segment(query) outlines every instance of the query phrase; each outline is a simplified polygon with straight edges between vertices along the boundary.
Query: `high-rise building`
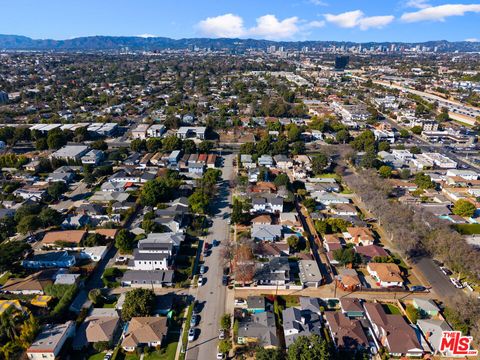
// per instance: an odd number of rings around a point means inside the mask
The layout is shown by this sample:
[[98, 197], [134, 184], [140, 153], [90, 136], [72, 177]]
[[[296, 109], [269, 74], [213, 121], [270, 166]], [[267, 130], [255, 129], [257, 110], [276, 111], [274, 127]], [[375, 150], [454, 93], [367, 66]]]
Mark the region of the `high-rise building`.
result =
[[336, 56], [335, 61], [335, 70], [342, 71], [346, 68], [349, 62], [349, 56]]
[[0, 104], [6, 104], [8, 102], [9, 98], [8, 93], [7, 93], [4, 91], [0, 91]]

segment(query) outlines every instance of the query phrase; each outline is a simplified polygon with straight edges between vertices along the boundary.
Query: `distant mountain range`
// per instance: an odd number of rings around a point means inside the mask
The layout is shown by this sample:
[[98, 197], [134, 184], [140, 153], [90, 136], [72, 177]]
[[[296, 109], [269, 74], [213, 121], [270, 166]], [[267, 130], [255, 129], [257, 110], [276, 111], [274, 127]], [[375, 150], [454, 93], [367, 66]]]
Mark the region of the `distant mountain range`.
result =
[[322, 41], [282, 41], [278, 42], [266, 40], [244, 39], [233, 39], [225, 38], [219, 39], [201, 38], [181, 39], [177, 40], [163, 37], [107, 36], [98, 36], [80, 37], [66, 40], [34, 39], [28, 37], [15, 35], [0, 35], [0, 50], [34, 50], [57, 51], [86, 51], [119, 50], [127, 47], [131, 50], [144, 50], [148, 51], [170, 49], [187, 49], [195, 47], [213, 49], [211, 50], [226, 49], [234, 51], [242, 51], [246, 49], [265, 49], [270, 45], [282, 46], [286, 49], [300, 49], [304, 47], [314, 47], [345, 46], [349, 47], [360, 44], [367, 48], [380, 45], [388, 47], [392, 45], [410, 47], [418, 45], [432, 48], [437, 47], [440, 52], [480, 52], [480, 42], [462, 42], [432, 41], [420, 43], [385, 42], [371, 42], [365, 43]]

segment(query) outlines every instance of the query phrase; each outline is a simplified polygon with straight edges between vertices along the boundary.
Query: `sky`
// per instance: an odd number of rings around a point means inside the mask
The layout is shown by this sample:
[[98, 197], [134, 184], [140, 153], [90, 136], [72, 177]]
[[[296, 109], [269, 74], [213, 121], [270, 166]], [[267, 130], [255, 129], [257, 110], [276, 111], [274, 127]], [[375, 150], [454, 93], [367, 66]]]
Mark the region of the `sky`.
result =
[[418, 42], [431, 40], [468, 41], [480, 41], [480, 1], [454, 0], [15, 0], [11, 1], [0, 1], [0, 34], [11, 34], [28, 36], [37, 39], [66, 39], [83, 36], [100, 35], [129, 36], [158, 36], [175, 38], [210, 37], [252, 38], [275, 40], [327, 40], [365, 42], [372, 41], [395, 41]]

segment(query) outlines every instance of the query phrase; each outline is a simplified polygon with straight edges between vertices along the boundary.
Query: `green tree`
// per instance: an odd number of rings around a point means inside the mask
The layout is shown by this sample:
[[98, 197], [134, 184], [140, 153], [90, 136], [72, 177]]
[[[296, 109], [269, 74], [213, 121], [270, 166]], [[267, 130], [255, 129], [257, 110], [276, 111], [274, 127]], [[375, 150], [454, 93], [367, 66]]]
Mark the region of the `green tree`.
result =
[[63, 219], [63, 216], [57, 211], [49, 207], [45, 207], [40, 211], [39, 215], [38, 215], [43, 225], [43, 227], [56, 226], [60, 225]]
[[147, 143], [145, 140], [141, 139], [135, 139], [131, 141], [130, 146], [131, 150], [137, 152], [145, 151], [147, 147]]
[[356, 265], [362, 262], [359, 254], [355, 252], [356, 251], [352, 248], [343, 248], [341, 249], [334, 250], [334, 251], [333, 255], [335, 260], [337, 260], [340, 264], [344, 266], [349, 264]]
[[410, 152], [413, 154], [421, 154], [422, 152], [422, 151], [418, 146], [414, 146], [410, 148]]
[[67, 144], [67, 138], [63, 132], [57, 128], [49, 132], [47, 136], [47, 140], [46, 141], [49, 149], [58, 149]]
[[291, 124], [289, 125], [288, 126], [288, 139], [290, 142], [294, 142], [300, 140], [301, 131], [299, 127], [295, 124]]
[[405, 138], [411, 137], [410, 136], [410, 135], [408, 131], [409, 130], [403, 129], [401, 129], [400, 132], [400, 137]]
[[287, 186], [290, 182], [288, 175], [284, 173], [280, 173], [282, 174], [277, 175], [275, 179], [274, 178], [274, 183], [277, 187], [280, 186]]
[[219, 342], [218, 347], [219, 352], [223, 353], [224, 354], [228, 354], [232, 347], [231, 341], [230, 340], [224, 339]]
[[223, 314], [220, 320], [220, 325], [221, 329], [230, 329], [231, 325], [231, 315], [227, 313], [225, 314]]
[[379, 168], [379, 175], [384, 178], [390, 178], [392, 174], [392, 168], [389, 166], [384, 165]]
[[375, 152], [375, 137], [374, 133], [370, 130], [365, 130], [352, 141], [350, 143], [353, 148], [357, 151], [360, 151]]
[[59, 181], [56, 181], [47, 188], [47, 191], [50, 196], [55, 200], [59, 200], [67, 190], [68, 189], [67, 185], [63, 182]]
[[97, 140], [91, 143], [91, 148], [98, 150], [106, 151], [108, 148], [108, 144], [103, 140]]
[[266, 349], [262, 347], [258, 347], [255, 352], [255, 359], [258, 360], [283, 360], [285, 359], [285, 355], [281, 349]]
[[455, 204], [452, 210], [452, 212], [456, 215], [458, 215], [464, 217], [472, 217], [474, 214], [476, 210], [476, 206], [474, 204], [467, 200], [463, 199], [459, 199]]
[[383, 142], [379, 142], [378, 146], [378, 150], [381, 151], [388, 151], [386, 152], [390, 151], [391, 147], [389, 143], [385, 141], [381, 141]]
[[350, 142], [350, 133], [345, 129], [341, 129], [336, 133], [335, 138], [338, 143], [346, 144], [349, 140]]
[[311, 360], [330, 360], [334, 358], [335, 352], [326, 340], [317, 335], [312, 335], [308, 337], [304, 336], [298, 337], [289, 347], [287, 353], [287, 360], [296, 360], [300, 359]]
[[300, 240], [298, 236], [296, 236], [292, 235], [287, 238], [287, 243], [292, 252], [297, 252], [299, 249]]
[[198, 151], [202, 153], [209, 153], [213, 148], [214, 144], [210, 141], [202, 141], [198, 146]]
[[208, 196], [203, 190], [204, 189], [197, 189], [193, 194], [189, 196], [188, 201], [190, 208], [193, 213], [200, 214], [206, 214], [209, 206], [210, 200]]
[[312, 170], [314, 174], [319, 175], [317, 174], [322, 174], [325, 169], [328, 165], [328, 158], [325, 154], [321, 153], [317, 155], [315, 155], [312, 159]]
[[180, 150], [182, 147], [182, 140], [177, 137], [173, 135], [164, 138], [162, 142], [162, 149], [165, 151], [169, 151]]
[[24, 242], [14, 241], [6, 242], [0, 244], [0, 273], [12, 269], [12, 264], [16, 263], [17, 261], [21, 260], [22, 256], [26, 251], [31, 249], [30, 245]]
[[155, 295], [153, 291], [149, 289], [136, 288], [126, 293], [125, 300], [121, 312], [122, 319], [125, 321], [129, 321], [132, 317], [151, 316], [153, 310], [155, 302]]
[[431, 189], [435, 188], [435, 183], [431, 180], [430, 176], [422, 172], [415, 174], [414, 184], [415, 183], [419, 188], [424, 189]]
[[83, 246], [87, 247], [102, 246], [106, 244], [106, 238], [104, 235], [96, 233], [94, 233], [88, 235], [83, 242]]
[[42, 223], [38, 216], [34, 215], [30, 215], [23, 217], [19, 222], [17, 226], [17, 231], [23, 234], [31, 233], [41, 228], [42, 227]]
[[184, 141], [183, 142], [182, 146], [184, 153], [188, 154], [192, 154], [197, 152], [197, 147], [194, 141], [189, 139], [188, 139]]
[[115, 240], [115, 245], [119, 250], [122, 253], [128, 253], [132, 251], [134, 247], [135, 243], [135, 235], [129, 231], [125, 229], [121, 229], [118, 233]]
[[93, 304], [98, 305], [96, 304], [101, 304], [103, 300], [103, 296], [100, 289], [96, 288], [89, 291], [88, 296], [89, 300], [92, 301]]
[[416, 125], [411, 128], [411, 132], [414, 134], [419, 135], [421, 134], [423, 129], [422, 126]]
[[162, 145], [162, 143], [161, 139], [157, 138], [149, 138], [146, 142], [146, 148], [148, 152], [155, 152], [161, 149]]

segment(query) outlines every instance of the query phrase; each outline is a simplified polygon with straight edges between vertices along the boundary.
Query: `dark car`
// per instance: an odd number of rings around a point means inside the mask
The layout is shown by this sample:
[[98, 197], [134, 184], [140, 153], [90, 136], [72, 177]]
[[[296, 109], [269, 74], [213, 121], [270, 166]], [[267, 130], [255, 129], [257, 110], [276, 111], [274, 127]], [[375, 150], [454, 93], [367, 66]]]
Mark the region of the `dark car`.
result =
[[426, 290], [427, 289], [423, 286], [416, 285], [418, 286], [411, 286], [410, 289], [412, 291], [421, 292]]
[[228, 284], [228, 276], [224, 275], [222, 278], [222, 285], [227, 286]]

